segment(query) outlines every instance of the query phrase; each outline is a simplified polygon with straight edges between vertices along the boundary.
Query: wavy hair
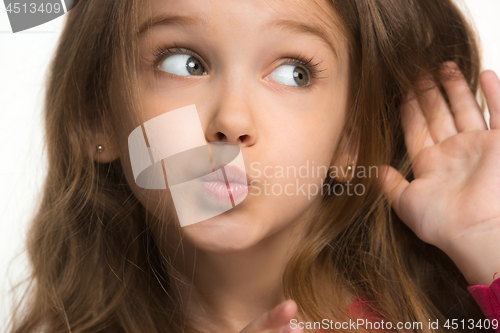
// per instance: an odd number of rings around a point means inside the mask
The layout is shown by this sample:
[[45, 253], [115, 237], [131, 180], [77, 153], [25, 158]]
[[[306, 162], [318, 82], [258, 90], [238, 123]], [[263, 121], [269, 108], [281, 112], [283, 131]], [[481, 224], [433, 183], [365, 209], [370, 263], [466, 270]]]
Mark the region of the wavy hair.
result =
[[[148, 226], [145, 209], [133, 195], [124, 177], [120, 160], [105, 165], [94, 162], [90, 153], [89, 133], [98, 128], [110, 128], [121, 118], [116, 116], [111, 88], [117, 69], [121, 72], [121, 87], [129, 105], [134, 105], [135, 66], [137, 43], [138, 18], [141, 7], [140, 0], [82, 0], [70, 11], [49, 72], [44, 111], [48, 169], [41, 203], [29, 229], [27, 249], [32, 271], [25, 295], [13, 316], [11, 333], [44, 332], [58, 333], [67, 332], [197, 332], [187, 313], [182, 312], [180, 296], [169, 264], [160, 251]], [[484, 315], [467, 290], [468, 283], [452, 261], [439, 249], [420, 240], [397, 218], [384, 198], [375, 178], [354, 178], [352, 183], [365, 185], [365, 196], [325, 196], [306, 234], [304, 241], [287, 265], [283, 278], [285, 296], [295, 300], [299, 307], [299, 318], [309, 321], [320, 321], [324, 318], [341, 318], [346, 315], [340, 305], [345, 301], [339, 291], [346, 287], [363, 297], [367, 305], [387, 322], [424, 322], [423, 332], [444, 332], [443, 328], [435, 330], [425, 327], [429, 319], [484, 319]], [[406, 96], [422, 72], [430, 73], [439, 83], [439, 65], [450, 60], [457, 62], [474, 94], [478, 92], [480, 58], [475, 35], [463, 15], [451, 0], [329, 0], [349, 47], [350, 103], [341, 141], [345, 144], [350, 139], [359, 141], [358, 165], [393, 165], [411, 180], [412, 176], [400, 123], [400, 110]], [[399, 332], [413, 332], [410, 328]]]

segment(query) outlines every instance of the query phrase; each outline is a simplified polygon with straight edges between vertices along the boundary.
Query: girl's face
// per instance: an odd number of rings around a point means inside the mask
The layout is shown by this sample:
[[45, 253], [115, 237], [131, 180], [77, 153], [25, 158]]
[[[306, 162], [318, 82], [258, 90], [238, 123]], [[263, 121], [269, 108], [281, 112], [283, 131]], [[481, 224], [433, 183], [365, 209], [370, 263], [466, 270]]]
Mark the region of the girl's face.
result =
[[[145, 25], [139, 35], [140, 55], [139, 73], [141, 96], [145, 121], [169, 111], [195, 103], [207, 142], [224, 141], [234, 143], [240, 146], [252, 186], [245, 200], [234, 208], [211, 219], [181, 228], [182, 235], [197, 247], [210, 252], [227, 253], [247, 249], [267, 237], [298, 222], [318, 198], [317, 194], [326, 171], [333, 163], [332, 159], [344, 121], [348, 82], [347, 50], [334, 24], [334, 14], [326, 1], [258, 0], [150, 0], [151, 10], [140, 19], [145, 23], [153, 16], [153, 25]], [[145, 190], [137, 187], [132, 176], [127, 143], [128, 134], [140, 123], [130, 123], [123, 130], [120, 148], [121, 159], [127, 179], [134, 192], [149, 211], [170, 227], [175, 227], [175, 212], [169, 191]]]

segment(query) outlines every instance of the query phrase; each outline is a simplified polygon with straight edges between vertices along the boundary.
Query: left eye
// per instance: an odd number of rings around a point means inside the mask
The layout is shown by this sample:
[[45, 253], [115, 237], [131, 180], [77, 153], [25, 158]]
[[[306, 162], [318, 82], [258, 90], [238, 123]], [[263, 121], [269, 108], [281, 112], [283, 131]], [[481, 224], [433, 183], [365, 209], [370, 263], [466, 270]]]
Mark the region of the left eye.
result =
[[300, 87], [305, 86], [309, 84], [309, 76], [306, 70], [300, 67], [292, 65], [282, 65], [274, 70], [269, 76], [271, 78], [276, 82], [288, 86], [296, 86]]
[[201, 75], [205, 74], [205, 69], [201, 63], [198, 59], [190, 55], [186, 54], [174, 54], [169, 56], [160, 63], [159, 68], [162, 70], [171, 74], [182, 76]]

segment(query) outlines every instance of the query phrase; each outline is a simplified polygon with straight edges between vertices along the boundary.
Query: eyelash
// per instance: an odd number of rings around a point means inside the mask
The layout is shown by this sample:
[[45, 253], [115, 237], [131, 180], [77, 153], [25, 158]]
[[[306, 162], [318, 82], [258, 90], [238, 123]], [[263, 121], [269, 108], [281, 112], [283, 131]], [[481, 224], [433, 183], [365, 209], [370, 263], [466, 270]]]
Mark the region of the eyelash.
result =
[[[299, 54], [296, 58], [291, 59], [287, 59], [282, 65], [288, 64], [293, 65], [301, 66], [307, 70], [310, 76], [310, 80], [322, 79], [326, 78], [325, 76], [321, 77], [318, 75], [326, 70], [318, 68], [322, 61], [316, 63], [312, 63], [314, 56], [308, 59], [303, 56]], [[179, 54], [181, 53], [190, 55], [199, 59], [201, 58], [200, 56], [191, 50], [179, 47], [174, 43], [175, 47], [172, 51], [172, 48], [158, 47], [156, 48], [155, 52], [150, 52], [154, 59], [149, 61], [154, 64], [155, 68], [159, 66], [161, 62], [169, 55], [174, 54]]]
[[319, 69], [318, 66], [323, 62], [321, 61], [316, 63], [312, 63], [314, 56], [308, 59], [307, 59], [299, 54], [299, 56], [293, 59], [290, 59], [286, 60], [284, 64], [296, 65], [304, 67], [309, 73], [310, 75], [310, 80], [323, 79], [327, 77], [319, 77], [319, 74], [325, 71], [325, 69]]
[[[159, 45], [154, 52], [150, 52], [150, 54], [154, 57], [153, 60], [151, 60], [145, 59], [152, 63], [156, 70], [158, 68], [162, 60], [163, 62], [168, 55], [177, 54], [187, 54], [197, 58], [198, 59], [202, 59], [199, 55], [194, 52], [187, 49], [182, 48], [178, 47], [174, 42], [175, 47], [173, 51], [172, 48], [159, 47]], [[173, 76], [175, 75], [168, 73], [167, 73], [166, 74]]]
[[152, 62], [159, 65], [159, 63], [167, 57], [167, 55], [172, 54], [176, 54], [183, 53], [200, 58], [200, 56], [193, 52], [188, 49], [181, 48], [179, 47], [174, 43], [175, 47], [175, 51], [173, 51], [169, 48], [159, 47], [156, 48], [156, 52], [149, 52], [153, 55], [154, 59]]

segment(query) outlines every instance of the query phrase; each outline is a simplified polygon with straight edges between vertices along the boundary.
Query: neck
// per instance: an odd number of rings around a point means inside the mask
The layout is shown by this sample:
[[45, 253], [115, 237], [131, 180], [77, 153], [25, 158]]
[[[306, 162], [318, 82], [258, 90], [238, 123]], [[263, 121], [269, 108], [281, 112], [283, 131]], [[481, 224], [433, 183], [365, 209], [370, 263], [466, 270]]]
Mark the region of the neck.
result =
[[[161, 246], [163, 252], [170, 258], [172, 265], [176, 272], [176, 278], [180, 280], [179, 288], [184, 307], [190, 316], [198, 317], [204, 322], [224, 323], [225, 331], [239, 331], [250, 322], [285, 299], [283, 294], [282, 281], [283, 272], [290, 257], [297, 248], [302, 238], [303, 227], [307, 219], [301, 217], [291, 224], [277, 232], [263, 239], [257, 244], [246, 250], [229, 254], [211, 253], [197, 249], [180, 236], [180, 231], [171, 230], [167, 238], [168, 243]], [[224, 331], [219, 325], [218, 331]]]

